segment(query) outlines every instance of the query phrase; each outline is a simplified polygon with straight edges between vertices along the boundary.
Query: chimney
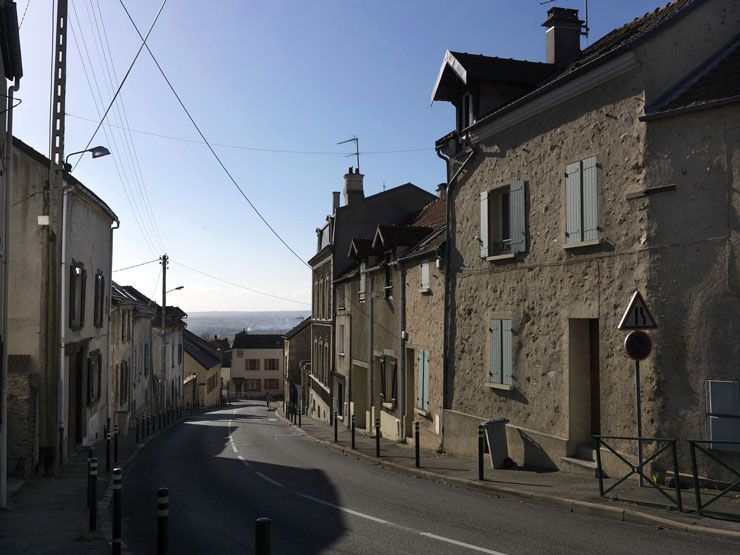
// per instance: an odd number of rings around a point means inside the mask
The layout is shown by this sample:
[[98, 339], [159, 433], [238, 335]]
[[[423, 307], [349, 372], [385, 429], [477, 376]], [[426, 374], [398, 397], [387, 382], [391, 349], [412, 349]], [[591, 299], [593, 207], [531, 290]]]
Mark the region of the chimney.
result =
[[344, 175], [345, 183], [344, 192], [345, 204], [349, 206], [352, 202], [356, 202], [364, 198], [363, 181], [364, 175], [359, 173], [359, 169], [354, 170], [350, 167], [347, 174]]
[[541, 25], [547, 28], [546, 35], [547, 63], [555, 64], [561, 68], [567, 67], [580, 55], [580, 38], [583, 21], [578, 19], [578, 10], [565, 8], [553, 7], [548, 10], [548, 19]]
[[439, 183], [436, 190], [437, 190], [437, 195], [440, 199], [441, 198], [445, 197], [447, 188], [447, 184], [446, 182], [443, 182]]
[[340, 193], [339, 191], [336, 191], [332, 192], [332, 213], [336, 213], [337, 210], [340, 206]]

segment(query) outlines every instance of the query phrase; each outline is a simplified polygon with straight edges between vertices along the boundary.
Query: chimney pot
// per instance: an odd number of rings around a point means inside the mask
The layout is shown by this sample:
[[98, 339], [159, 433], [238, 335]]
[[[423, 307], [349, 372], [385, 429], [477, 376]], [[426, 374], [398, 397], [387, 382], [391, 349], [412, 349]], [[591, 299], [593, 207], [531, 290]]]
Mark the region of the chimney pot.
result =
[[363, 180], [364, 175], [359, 173], [359, 168], [355, 172], [351, 166], [348, 173], [344, 176], [345, 182], [344, 191], [345, 205], [350, 205], [351, 202], [355, 202], [364, 198]]
[[553, 7], [548, 10], [548, 19], [541, 25], [547, 28], [546, 35], [547, 62], [563, 68], [571, 64], [580, 54], [580, 38], [583, 21], [578, 18], [578, 10], [566, 8]]

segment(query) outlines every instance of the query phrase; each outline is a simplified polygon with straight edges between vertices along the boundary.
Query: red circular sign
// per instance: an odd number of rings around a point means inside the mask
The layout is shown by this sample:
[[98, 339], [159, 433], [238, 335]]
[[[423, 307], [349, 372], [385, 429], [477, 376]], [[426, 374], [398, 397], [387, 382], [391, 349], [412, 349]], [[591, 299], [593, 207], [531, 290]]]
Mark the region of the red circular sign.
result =
[[648, 357], [651, 353], [652, 345], [649, 335], [643, 331], [639, 330], [636, 330], [629, 333], [625, 339], [624, 344], [625, 349], [629, 357], [635, 360], [642, 360]]

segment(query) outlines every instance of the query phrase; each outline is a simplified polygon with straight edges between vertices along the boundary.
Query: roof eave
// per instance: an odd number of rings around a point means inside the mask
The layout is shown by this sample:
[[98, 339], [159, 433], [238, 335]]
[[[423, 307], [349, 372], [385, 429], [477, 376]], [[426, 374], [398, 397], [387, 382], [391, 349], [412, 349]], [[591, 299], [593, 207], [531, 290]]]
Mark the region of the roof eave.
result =
[[465, 85], [467, 82], [467, 72], [465, 69], [449, 50], [446, 50], [446, 52], [435, 82], [431, 96], [430, 104], [438, 100], [445, 100], [447, 99], [437, 98], [438, 94], [438, 90], [447, 67], [450, 67]]

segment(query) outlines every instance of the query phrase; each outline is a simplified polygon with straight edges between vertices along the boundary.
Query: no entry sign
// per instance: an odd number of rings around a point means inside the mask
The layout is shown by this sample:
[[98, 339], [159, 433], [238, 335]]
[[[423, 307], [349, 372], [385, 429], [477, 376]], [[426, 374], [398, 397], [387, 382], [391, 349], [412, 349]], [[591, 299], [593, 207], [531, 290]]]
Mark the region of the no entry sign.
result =
[[629, 333], [625, 339], [624, 344], [625, 349], [629, 357], [635, 360], [642, 360], [648, 357], [651, 353], [652, 345], [650, 337], [643, 331], [637, 330]]

